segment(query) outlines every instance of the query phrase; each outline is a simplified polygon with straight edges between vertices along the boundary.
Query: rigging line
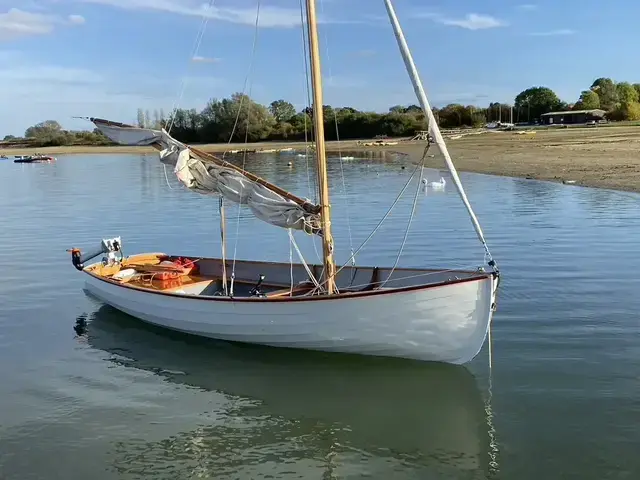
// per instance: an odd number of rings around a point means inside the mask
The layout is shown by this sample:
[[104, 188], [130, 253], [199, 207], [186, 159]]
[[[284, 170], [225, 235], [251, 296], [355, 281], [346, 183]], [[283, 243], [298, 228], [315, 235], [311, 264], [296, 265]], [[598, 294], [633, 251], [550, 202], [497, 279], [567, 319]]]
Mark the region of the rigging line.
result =
[[[247, 85], [251, 76], [253, 71], [253, 67], [257, 45], [261, 0], [257, 0], [256, 18], [254, 28], [254, 35], [252, 43], [252, 48], [248, 70], [244, 80], [241, 99], [240, 102], [232, 130], [228, 141], [228, 145], [231, 144], [237, 128], [243, 105], [245, 93], [247, 90]], [[223, 160], [227, 152], [225, 151], [222, 156]], [[244, 153], [246, 159], [246, 144], [245, 146]], [[249, 112], [247, 115], [247, 123], [249, 120]], [[245, 143], [247, 143], [245, 139]], [[244, 166], [244, 159], [243, 164]]]
[[298, 256], [310, 279], [314, 284], [316, 289], [319, 289], [321, 287], [308, 265], [303, 256], [292, 233], [291, 229], [287, 229], [289, 230], [289, 237], [291, 243], [295, 249]]
[[[363, 242], [356, 250], [352, 256], [354, 256], [358, 254], [376, 233], [387, 218], [400, 199], [411, 182], [417, 171], [420, 167], [420, 164], [417, 164], [411, 175], [392, 204], [373, 230], [369, 235]], [[351, 257], [335, 272], [334, 277], [335, 277], [346, 267], [347, 263], [351, 261]], [[329, 279], [325, 279], [321, 285], [324, 285]]]
[[428, 143], [424, 150], [421, 161], [420, 175], [418, 179], [416, 190], [413, 201], [411, 212], [404, 235], [404, 237], [400, 247], [394, 264], [387, 278], [380, 287], [383, 287], [389, 280], [392, 276], [399, 262], [401, 256], [405, 247], [410, 229], [415, 213], [419, 193], [421, 188], [421, 184], [424, 173], [424, 166], [430, 144]]
[[225, 220], [224, 201], [224, 197], [220, 195], [219, 204], [220, 225], [221, 241], [222, 267], [223, 274], [222, 279], [222, 283], [224, 295], [228, 295], [227, 279], [226, 262], [226, 243]]
[[292, 296], [293, 294], [294, 279], [293, 272], [293, 251], [292, 240], [291, 229], [288, 229], [289, 235], [289, 251], [290, 273], [290, 289], [289, 296]]
[[[348, 194], [347, 195], [341, 146], [338, 123], [337, 114], [335, 109], [332, 109], [336, 135], [336, 137], [341, 174], [343, 193], [345, 205], [345, 212], [347, 219], [349, 242], [352, 265], [355, 267], [356, 263], [353, 246], [352, 229], [350, 218]], [[324, 36], [325, 50], [327, 58], [327, 68], [329, 75], [329, 79], [331, 82], [333, 78], [329, 48], [328, 36]], [[321, 14], [324, 15], [324, 1], [320, 0], [320, 6]]]
[[[304, 7], [303, 0], [299, 0], [300, 12], [300, 20], [303, 51], [303, 61], [305, 77], [304, 92], [306, 95], [306, 107], [311, 106], [310, 82], [307, 47], [308, 31], [305, 27]], [[309, 198], [313, 198], [314, 203], [318, 204], [318, 190], [317, 185], [312, 184], [309, 161], [309, 141], [308, 134], [307, 113], [303, 109], [304, 127], [305, 157], [307, 178]], [[314, 236], [311, 240], [314, 250], [319, 261], [323, 261], [320, 254], [316, 242], [317, 240]]]
[[[254, 33], [249, 68], [244, 82], [242, 95], [235, 122], [229, 141], [230, 144], [237, 126], [242, 108], [242, 103], [244, 99], [247, 85], [249, 83], [249, 96], [252, 91], [252, 82], [249, 81], [253, 72], [253, 67], [257, 45], [261, 0], [257, 0], [256, 16], [254, 28]], [[237, 247], [238, 243], [241, 208], [241, 204], [237, 204], [236, 231], [234, 242], [234, 249], [231, 278], [230, 296], [233, 296], [233, 290], [235, 278], [235, 270], [237, 255]], [[247, 115], [245, 133], [245, 147], [243, 153], [242, 170], [245, 170], [247, 154], [246, 144], [247, 144], [250, 125], [250, 117], [251, 103], [249, 102], [247, 109]], [[241, 199], [244, 187], [241, 183], [240, 194]]]
[[432, 133], [436, 143], [445, 160], [446, 165], [452, 178], [457, 191], [465, 207], [473, 225], [477, 236], [484, 248], [485, 252], [489, 259], [488, 263], [496, 273], [500, 273], [496, 263], [492, 257], [485, 239], [483, 231], [467, 197], [443, 137], [441, 133], [430, 105], [412, 56], [393, 6], [391, 0], [384, 0], [385, 5], [392, 28], [402, 57], [408, 74], [410, 78], [417, 98], [425, 115], [428, 120], [429, 133]]
[[[198, 53], [210, 17], [206, 14], [207, 10], [212, 8], [214, 6], [215, 0], [209, 0], [209, 2], [201, 17], [201, 23], [192, 51], [189, 61], [188, 67], [190, 66], [194, 56]], [[171, 113], [171, 120], [166, 133], [170, 133], [175, 121], [175, 119], [179, 105], [183, 97], [186, 86], [185, 77], [182, 77], [177, 97], [172, 106]]]

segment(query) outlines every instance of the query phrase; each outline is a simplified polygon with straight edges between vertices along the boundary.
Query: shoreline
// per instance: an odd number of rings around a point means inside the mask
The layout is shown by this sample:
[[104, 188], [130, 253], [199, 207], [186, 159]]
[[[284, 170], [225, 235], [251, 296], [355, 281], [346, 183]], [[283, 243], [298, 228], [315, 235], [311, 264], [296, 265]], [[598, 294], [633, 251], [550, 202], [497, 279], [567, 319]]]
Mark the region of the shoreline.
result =
[[[635, 192], [640, 192], [640, 127], [622, 127], [540, 130], [534, 133], [492, 132], [477, 134], [472, 131], [466, 134], [444, 137], [457, 171], [557, 182], [568, 182], [575, 185]], [[334, 155], [340, 150], [344, 155], [355, 156], [362, 155], [384, 159], [388, 154], [397, 153], [406, 155], [414, 162], [420, 159], [425, 146], [424, 142], [415, 142], [404, 139], [389, 139], [392, 145], [380, 146], [364, 146], [372, 140], [356, 141], [327, 142], [327, 152]], [[12, 155], [39, 153], [54, 155], [99, 154], [144, 154], [156, 152], [150, 147], [110, 146], [72, 146], [35, 149], [0, 149], [0, 154], [8, 156], [10, 162]], [[244, 148], [269, 153], [279, 150], [295, 150], [304, 151], [305, 142], [265, 142], [248, 144], [219, 144], [197, 145], [202, 150], [212, 153], [240, 150]], [[425, 167], [445, 169], [444, 161], [436, 146], [432, 145]]]

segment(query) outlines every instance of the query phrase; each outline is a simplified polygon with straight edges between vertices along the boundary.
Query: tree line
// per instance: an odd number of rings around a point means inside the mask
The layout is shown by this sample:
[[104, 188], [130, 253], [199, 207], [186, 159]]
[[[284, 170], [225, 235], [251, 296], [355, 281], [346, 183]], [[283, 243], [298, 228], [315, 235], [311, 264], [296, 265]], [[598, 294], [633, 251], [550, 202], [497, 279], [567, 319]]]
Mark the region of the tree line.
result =
[[27, 144], [34, 147], [85, 145], [92, 145], [96, 146], [113, 145], [112, 141], [100, 132], [97, 128], [92, 131], [74, 131], [64, 130], [60, 124], [54, 120], [46, 120], [28, 128], [23, 137], [18, 137], [11, 135], [4, 136], [3, 142], [9, 146], [13, 144]]
[[[171, 122], [166, 122], [163, 111], [154, 111], [153, 120], [148, 111], [138, 110], [138, 126], [171, 126], [171, 134], [185, 143], [250, 142], [273, 140], [303, 140], [311, 136], [313, 119], [313, 109], [308, 107], [298, 112], [292, 104], [284, 100], [276, 100], [268, 106], [261, 105], [245, 95], [237, 93], [228, 98], [211, 100], [202, 111], [176, 109]], [[486, 108], [472, 105], [450, 104], [440, 108], [432, 108], [439, 126], [444, 128], [479, 127], [495, 121], [533, 124], [539, 121], [541, 115], [554, 111], [604, 109], [610, 121], [640, 120], [640, 83], [618, 82], [603, 77], [595, 80], [587, 90], [583, 90], [575, 103], [563, 102], [554, 91], [547, 87], [539, 86], [531, 87], [519, 93], [512, 104], [492, 102]], [[323, 108], [325, 126], [325, 136], [326, 140], [374, 138], [378, 136], [397, 137], [407, 137], [428, 129], [427, 121], [420, 107], [416, 105], [391, 107], [386, 113], [360, 111], [350, 107], [333, 107], [326, 104]]]
[[605, 111], [606, 118], [611, 121], [640, 120], [640, 83], [616, 82], [609, 78], [601, 77], [595, 80], [588, 89], [583, 90], [575, 103], [569, 104], [561, 100], [551, 89], [544, 87], [532, 87], [518, 94], [515, 99], [514, 108], [517, 112], [518, 121], [524, 121], [531, 122], [538, 119], [542, 114], [554, 111], [600, 109]]
[[[166, 120], [161, 112], [154, 112], [153, 118], [149, 113], [138, 110], [138, 126], [155, 127], [161, 125], [170, 129], [172, 136], [185, 143], [252, 142], [271, 140], [299, 140], [312, 139], [313, 109], [308, 107], [298, 112], [292, 103], [282, 100], [273, 101], [269, 106], [261, 105], [245, 94], [236, 93], [227, 98], [210, 100], [202, 111], [178, 109]], [[387, 113], [363, 112], [350, 107], [335, 108], [328, 105], [323, 105], [326, 140], [365, 138], [373, 138], [377, 136], [399, 137], [410, 136], [427, 129], [427, 122], [421, 108], [415, 105], [407, 107], [395, 106]]]
[[[163, 110], [154, 110], [152, 115], [148, 110], [137, 109], [137, 124], [142, 127], [171, 129], [172, 136], [185, 143], [252, 142], [272, 140], [303, 140], [312, 138], [313, 109], [309, 107], [299, 111], [289, 102], [279, 99], [267, 106], [259, 104], [245, 94], [236, 93], [227, 98], [210, 100], [200, 112], [195, 109], [178, 109], [166, 116]], [[593, 109], [603, 109], [611, 121], [640, 120], [640, 83], [616, 82], [609, 78], [602, 77], [595, 80], [588, 89], [582, 91], [574, 103], [563, 102], [549, 87], [535, 86], [522, 91], [515, 97], [513, 105], [495, 102], [483, 107], [454, 103], [432, 110], [441, 128], [480, 127], [495, 121], [522, 123], [536, 123], [542, 114], [554, 111]], [[427, 119], [418, 105], [394, 106], [384, 113], [360, 111], [351, 107], [333, 107], [326, 104], [323, 108], [326, 140], [347, 139], [366, 139], [378, 137], [407, 137], [428, 129]], [[90, 145], [110, 145], [111, 141], [97, 130], [80, 132], [63, 130], [58, 121], [48, 120], [26, 129], [24, 137], [35, 146]], [[16, 140], [16, 137], [7, 136], [4, 142]]]

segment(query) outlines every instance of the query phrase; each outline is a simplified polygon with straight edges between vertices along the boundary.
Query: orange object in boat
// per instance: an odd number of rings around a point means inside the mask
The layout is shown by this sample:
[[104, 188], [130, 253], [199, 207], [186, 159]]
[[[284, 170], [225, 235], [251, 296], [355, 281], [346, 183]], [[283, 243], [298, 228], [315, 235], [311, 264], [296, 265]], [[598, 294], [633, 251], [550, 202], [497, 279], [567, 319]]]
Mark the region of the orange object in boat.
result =
[[163, 289], [177, 288], [183, 285], [182, 277], [165, 279], [158, 279], [156, 275], [153, 282], [160, 288]]
[[187, 258], [179, 257], [172, 262], [177, 266], [182, 268], [186, 275], [194, 275], [198, 274], [199, 270], [198, 265], [193, 261]]
[[162, 281], [176, 279], [180, 278], [182, 276], [186, 275], [186, 273], [179, 271], [162, 271], [153, 274], [153, 279]]

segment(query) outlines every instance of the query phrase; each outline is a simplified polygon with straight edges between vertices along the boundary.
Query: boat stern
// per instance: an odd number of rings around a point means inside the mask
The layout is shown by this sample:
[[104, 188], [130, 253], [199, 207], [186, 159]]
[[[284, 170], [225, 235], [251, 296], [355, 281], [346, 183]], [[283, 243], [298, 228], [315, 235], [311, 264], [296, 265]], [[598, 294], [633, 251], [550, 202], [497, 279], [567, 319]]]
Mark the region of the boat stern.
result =
[[81, 249], [75, 247], [67, 250], [71, 255], [72, 264], [76, 269], [80, 271], [84, 270], [86, 262], [95, 258], [103, 254], [107, 254], [101, 261], [106, 265], [112, 265], [119, 262], [124, 258], [123, 256], [121, 247], [122, 243], [120, 237], [115, 237], [110, 239], [103, 239], [98, 247], [83, 253]]

